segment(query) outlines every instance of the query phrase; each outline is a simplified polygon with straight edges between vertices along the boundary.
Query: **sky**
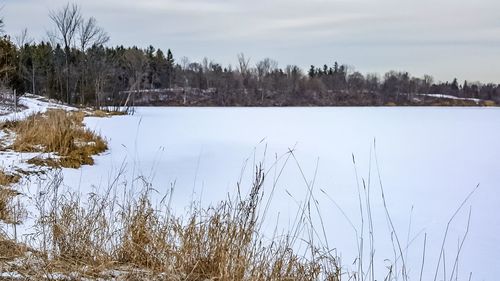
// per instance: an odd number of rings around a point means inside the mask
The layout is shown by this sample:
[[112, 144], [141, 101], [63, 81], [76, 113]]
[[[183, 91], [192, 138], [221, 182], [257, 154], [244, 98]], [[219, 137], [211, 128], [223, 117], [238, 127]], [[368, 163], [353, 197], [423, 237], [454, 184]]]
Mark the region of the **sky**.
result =
[[[335, 61], [349, 65], [351, 69], [365, 73], [384, 73], [390, 70], [408, 71], [416, 76], [433, 75], [437, 81], [449, 81], [453, 79], [500, 83], [500, 1], [495, 0], [256, 0], [87, 0], [70, 2], [80, 5], [84, 17], [94, 16], [100, 25], [110, 34], [111, 40], [108, 45], [117, 45], [146, 47], [150, 45], [163, 50], [170, 48], [178, 61], [183, 57], [187, 57], [192, 61], [200, 61], [205, 57], [225, 65], [237, 63], [237, 53], [244, 53], [254, 64], [264, 58], [269, 57], [279, 62], [279, 66], [297, 65], [306, 70], [312, 65], [321, 66], [325, 64], [332, 65]], [[3, 8], [0, 12], [4, 19], [6, 32], [13, 37], [26, 27], [30, 35], [38, 41], [47, 39], [46, 32], [55, 28], [48, 17], [49, 11], [59, 9], [66, 4], [66, 0], [0, 0]]]

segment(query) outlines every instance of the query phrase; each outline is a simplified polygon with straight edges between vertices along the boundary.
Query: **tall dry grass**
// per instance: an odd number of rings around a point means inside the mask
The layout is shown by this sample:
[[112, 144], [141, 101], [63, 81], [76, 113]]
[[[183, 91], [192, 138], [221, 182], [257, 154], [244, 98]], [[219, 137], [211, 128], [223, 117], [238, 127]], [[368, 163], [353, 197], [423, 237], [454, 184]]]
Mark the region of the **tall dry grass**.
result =
[[129, 112], [125, 110], [121, 110], [118, 108], [102, 108], [100, 109], [95, 109], [86, 113], [86, 116], [89, 117], [98, 117], [102, 118], [106, 117], [119, 116], [127, 115], [128, 113]]
[[2, 187], [9, 186], [18, 182], [19, 182], [20, 178], [20, 176], [15, 174], [8, 173], [1, 168], [0, 169], [0, 187]]
[[19, 194], [17, 192], [13, 190], [8, 188], [0, 187], [0, 221], [7, 222], [5, 223], [10, 223], [14, 221], [13, 218], [13, 214], [12, 199]]
[[331, 255], [331, 251], [313, 243], [308, 243], [311, 255], [305, 256], [295, 251], [293, 233], [272, 237], [271, 242], [263, 240], [259, 228], [262, 206], [262, 191], [265, 175], [261, 168], [257, 168], [251, 189], [248, 195], [238, 194], [234, 198], [223, 201], [211, 207], [203, 208], [198, 205], [186, 216], [175, 216], [170, 207], [171, 193], [156, 205], [152, 199], [153, 189], [147, 185], [138, 193], [130, 190], [127, 196], [118, 198], [118, 185], [111, 184], [105, 192], [91, 194], [84, 200], [77, 193], [61, 192], [61, 179], [55, 179], [50, 186], [37, 192], [36, 205], [38, 211], [32, 243], [41, 255], [37, 266], [42, 267], [38, 271], [26, 264], [25, 274], [40, 274], [32, 278], [46, 279], [50, 272], [93, 279], [110, 277], [109, 272], [122, 271], [124, 280], [342, 280], [341, 267], [337, 258]]
[[[351, 266], [344, 267], [335, 249], [330, 247], [322, 225], [313, 223], [311, 211], [318, 208], [317, 201], [313, 193], [314, 181], [308, 181], [304, 178], [308, 192], [306, 198], [300, 204], [296, 220], [288, 231], [265, 239], [261, 231], [261, 225], [267, 211], [272, 196], [264, 198], [263, 188], [267, 175], [261, 166], [256, 166], [254, 179], [248, 194], [236, 194], [210, 207], [201, 207], [201, 203], [193, 202], [191, 211], [183, 216], [176, 215], [171, 208], [172, 190], [159, 202], [153, 200], [155, 191], [145, 180], [139, 192], [136, 186], [122, 186], [120, 173], [104, 190], [97, 191], [85, 197], [78, 193], [62, 190], [62, 177], [57, 173], [47, 186], [42, 186], [35, 192], [34, 205], [37, 210], [29, 251], [36, 252], [36, 259], [27, 259], [16, 271], [32, 280], [53, 280], [55, 275], [70, 280], [111, 280], [271, 280], [330, 280], [375, 281], [378, 276], [384, 275], [386, 280], [411, 280], [406, 262], [405, 248], [398, 236], [398, 232], [392, 223], [379, 172], [378, 177], [383, 206], [391, 232], [390, 236], [395, 256], [386, 269], [375, 268], [375, 246], [371, 196], [371, 176], [359, 182], [358, 190], [361, 220], [360, 229], [351, 223], [356, 235], [358, 256]], [[450, 219], [449, 225], [471, 196], [475, 189], [465, 199]], [[450, 273], [452, 278], [458, 279], [458, 265], [454, 265]], [[420, 275], [421, 281], [425, 258], [425, 237]], [[437, 271], [444, 268], [444, 261], [440, 264], [441, 256], [437, 266]], [[447, 237], [448, 227], [443, 242], [442, 254]], [[353, 162], [357, 178], [356, 162], [353, 156]], [[455, 257], [458, 264], [460, 251]], [[308, 233], [304, 238], [299, 232]], [[18, 244], [6, 243], [12, 247]], [[320, 239], [322, 231], [325, 239]], [[292, 151], [289, 156], [295, 158]]]
[[102, 152], [107, 149], [107, 142], [94, 132], [84, 127], [83, 123], [84, 113], [79, 111], [70, 111], [51, 109], [44, 113], [36, 113], [22, 120], [16, 121], [10, 121], [4, 124], [3, 128], [11, 131], [15, 133], [15, 139], [11, 148], [19, 152], [32, 152], [53, 153], [57, 154], [58, 158], [44, 161], [46, 159], [34, 159], [31, 163], [38, 164], [45, 164], [51, 166], [58, 166], [70, 168], [78, 168], [82, 165], [93, 165], [93, 160], [91, 156]]
[[14, 224], [19, 223], [16, 214], [16, 206], [13, 202], [13, 199], [20, 193], [9, 187], [12, 185], [20, 181], [20, 177], [17, 175], [10, 174], [1, 169], [0, 170], [0, 222], [6, 222], [4, 223]]

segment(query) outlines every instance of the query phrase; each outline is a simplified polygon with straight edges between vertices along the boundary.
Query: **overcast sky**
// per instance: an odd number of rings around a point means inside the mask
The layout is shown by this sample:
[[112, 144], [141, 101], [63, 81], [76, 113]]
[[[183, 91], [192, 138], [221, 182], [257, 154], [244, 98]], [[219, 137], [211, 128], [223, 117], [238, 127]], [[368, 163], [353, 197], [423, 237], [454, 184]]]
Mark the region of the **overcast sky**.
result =
[[[255, 0], [87, 0], [73, 2], [81, 6], [84, 16], [94, 16], [102, 27], [111, 35], [110, 45], [118, 45], [146, 47], [151, 45], [164, 50], [171, 48], [176, 59], [186, 56], [195, 61], [207, 57], [223, 64], [236, 63], [236, 54], [243, 52], [253, 63], [267, 56], [278, 61], [281, 67], [292, 63], [306, 69], [311, 65], [333, 64], [335, 60], [352, 66], [361, 73], [376, 72], [383, 73], [389, 70], [406, 70], [415, 75], [429, 74], [442, 81], [454, 79], [500, 83], [500, 0]], [[11, 35], [17, 34], [25, 27], [36, 40], [45, 39], [47, 31], [53, 28], [48, 16], [49, 11], [63, 7], [67, 0], [0, 0], [7, 33]]]

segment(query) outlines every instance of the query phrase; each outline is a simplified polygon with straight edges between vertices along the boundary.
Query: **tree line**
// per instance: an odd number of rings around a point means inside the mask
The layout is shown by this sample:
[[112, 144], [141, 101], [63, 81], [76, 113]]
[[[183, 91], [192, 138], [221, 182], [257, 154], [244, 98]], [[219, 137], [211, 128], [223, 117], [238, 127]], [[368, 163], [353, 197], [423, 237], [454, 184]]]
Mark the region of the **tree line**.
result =
[[[3, 34], [0, 40], [0, 83], [3, 88], [16, 89], [18, 93], [28, 92], [64, 101], [70, 104], [97, 105], [112, 104], [119, 105], [138, 96], [158, 93], [175, 98], [164, 100], [165, 104], [270, 106], [275, 105], [338, 105], [435, 104], [438, 95], [447, 95], [461, 98], [460, 103], [466, 105], [469, 99], [481, 99], [500, 104], [500, 85], [465, 82], [459, 83], [456, 78], [451, 82], [436, 82], [431, 76], [415, 77], [404, 71], [390, 71], [381, 76], [377, 74], [363, 74], [346, 65], [335, 62], [321, 66], [312, 66], [306, 71], [295, 65], [280, 67], [277, 62], [269, 58], [253, 62], [243, 54], [237, 55], [237, 64], [225, 66], [206, 58], [199, 62], [192, 62], [185, 57], [175, 60], [171, 49], [164, 51], [151, 46], [145, 49], [121, 46], [113, 47], [106, 46], [110, 38], [93, 17], [84, 18], [78, 5], [67, 5], [58, 10], [49, 13], [55, 31], [49, 32], [45, 41], [37, 42], [29, 38], [27, 30], [14, 37]], [[4, 22], [0, 19], [0, 32], [3, 32]]]

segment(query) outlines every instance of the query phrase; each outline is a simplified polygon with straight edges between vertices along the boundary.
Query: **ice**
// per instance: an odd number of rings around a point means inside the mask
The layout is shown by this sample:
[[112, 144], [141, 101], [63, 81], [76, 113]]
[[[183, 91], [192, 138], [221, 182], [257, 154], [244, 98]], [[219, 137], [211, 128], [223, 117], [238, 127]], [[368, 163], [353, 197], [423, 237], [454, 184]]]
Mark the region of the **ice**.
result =
[[[495, 280], [500, 274], [500, 216], [500, 187], [500, 109], [475, 107], [459, 108], [394, 107], [389, 108], [353, 107], [331, 108], [210, 108], [153, 107], [137, 108], [134, 115], [105, 118], [85, 118], [88, 127], [102, 134], [109, 142], [109, 151], [95, 157], [95, 166], [63, 170], [65, 187], [87, 194], [105, 186], [125, 166], [124, 178], [133, 184], [141, 174], [151, 180], [160, 200], [175, 182], [173, 208], [178, 215], [184, 213], [192, 200], [200, 199], [204, 205], [213, 204], [235, 193], [239, 180], [244, 191], [250, 187], [253, 167], [262, 161], [268, 173], [264, 193], [269, 196], [276, 180], [273, 201], [262, 227], [268, 239], [276, 228], [280, 232], [293, 226], [299, 203], [305, 200], [311, 187], [324, 224], [314, 209], [312, 219], [321, 235], [324, 226], [330, 248], [336, 248], [346, 268], [350, 268], [357, 254], [356, 234], [348, 218], [361, 236], [361, 226], [356, 168], [361, 192], [364, 197], [363, 179], [369, 189], [374, 223], [376, 279], [383, 280], [387, 272], [384, 267], [395, 259], [389, 226], [383, 205], [379, 177], [384, 189], [387, 206], [402, 248], [411, 279], [418, 279], [422, 259], [423, 239], [427, 233], [427, 246], [423, 280], [433, 280], [447, 223], [467, 195], [479, 184], [479, 188], [451, 223], [445, 248], [448, 279], [453, 266], [459, 242], [465, 236], [469, 207], [472, 211], [470, 230], [460, 255], [459, 278], [467, 280], [469, 272], [473, 271], [473, 280]], [[34, 107], [42, 110], [49, 106], [28, 100]], [[368, 226], [365, 220], [363, 237], [367, 248]], [[440, 269], [438, 279], [444, 278]], [[365, 247], [365, 259], [369, 250]]]
[[[423, 238], [427, 233], [427, 252], [424, 271], [424, 277], [433, 279], [447, 222], [467, 195], [480, 183], [480, 187], [452, 222], [445, 247], [447, 271], [450, 275], [458, 247], [458, 241], [465, 236], [469, 207], [472, 207], [471, 226], [460, 256], [460, 277], [466, 278], [471, 270], [475, 280], [494, 280], [500, 273], [500, 235], [500, 208], [498, 202], [500, 198], [500, 110], [496, 108], [368, 108], [138, 108], [135, 115], [109, 118], [86, 118], [87, 127], [102, 133], [109, 140], [110, 151], [96, 158], [96, 166], [87, 166], [80, 170], [65, 170], [65, 181], [68, 186], [79, 186], [80, 190], [90, 192], [90, 186], [104, 186], [124, 162], [127, 168], [127, 177], [131, 183], [137, 175], [145, 175], [152, 179], [153, 185], [163, 196], [175, 181], [173, 206], [177, 213], [184, 212], [192, 199], [200, 199], [206, 204], [214, 203], [236, 192], [236, 184], [241, 176], [243, 187], [250, 187], [253, 166], [262, 160], [269, 171], [265, 192], [269, 193], [276, 175], [284, 164], [284, 158], [273, 168], [274, 159], [293, 149], [296, 160], [289, 159], [278, 181], [269, 213], [263, 227], [268, 235], [278, 226], [278, 231], [291, 228], [298, 208], [297, 204], [307, 197], [308, 183], [314, 182], [314, 198], [318, 201], [329, 245], [342, 254], [344, 266], [351, 265], [357, 253], [355, 232], [335, 203], [342, 209], [360, 233], [361, 226], [356, 176], [352, 157], [355, 156], [359, 179], [363, 178], [370, 187], [374, 224], [376, 273], [379, 279], [385, 277], [387, 261], [399, 258], [394, 256], [391, 236], [382, 202], [376, 160], [390, 213], [404, 253], [408, 244], [407, 266], [413, 279], [418, 278], [423, 247]], [[318, 231], [322, 229], [317, 213], [314, 219]], [[365, 220], [364, 239], [367, 246], [368, 228]]]

